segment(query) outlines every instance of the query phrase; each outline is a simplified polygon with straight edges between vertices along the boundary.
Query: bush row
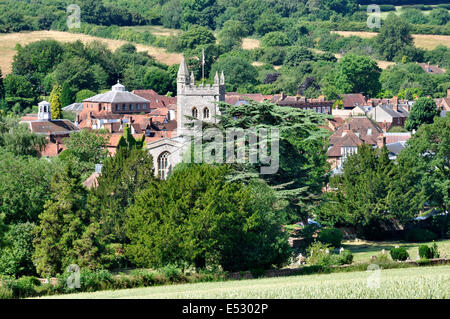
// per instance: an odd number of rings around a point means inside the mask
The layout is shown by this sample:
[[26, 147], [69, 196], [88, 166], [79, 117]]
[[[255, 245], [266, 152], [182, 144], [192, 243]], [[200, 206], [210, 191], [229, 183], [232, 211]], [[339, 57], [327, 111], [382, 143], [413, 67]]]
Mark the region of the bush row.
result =
[[192, 283], [199, 282], [220, 281], [226, 279], [226, 273], [216, 273], [205, 271], [194, 273], [184, 272], [173, 266], [167, 266], [157, 271], [141, 270], [133, 270], [128, 274], [114, 275], [110, 272], [106, 270], [91, 271], [89, 270], [82, 270], [80, 274], [80, 288], [69, 288], [67, 283], [69, 278], [74, 273], [66, 273], [57, 277], [57, 281], [55, 285], [51, 284], [51, 279], [48, 280], [49, 283], [43, 284], [35, 277], [22, 277], [17, 280], [11, 277], [6, 277], [0, 278], [0, 299], [22, 298], [63, 294], [83, 292], [92, 292], [104, 290], [114, 290], [154, 286], [181, 283]]

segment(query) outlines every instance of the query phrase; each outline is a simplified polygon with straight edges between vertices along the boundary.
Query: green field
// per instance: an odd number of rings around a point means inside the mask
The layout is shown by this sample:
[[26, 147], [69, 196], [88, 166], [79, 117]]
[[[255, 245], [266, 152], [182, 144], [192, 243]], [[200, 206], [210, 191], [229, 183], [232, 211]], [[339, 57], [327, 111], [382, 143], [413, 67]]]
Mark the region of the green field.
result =
[[174, 299], [178, 298], [189, 299], [228, 299], [239, 298], [243, 299], [252, 298], [284, 299], [347, 298], [355, 299], [366, 298], [427, 298], [450, 299], [450, 266], [441, 266], [380, 270], [380, 286], [371, 288], [367, 284], [369, 276], [373, 276], [375, 272], [355, 272], [284, 277], [250, 280], [188, 284], [109, 291], [76, 294], [48, 297], [49, 298], [81, 298], [85, 299], [138, 298]]
[[[396, 241], [376, 242], [362, 241], [358, 242], [352, 241], [348, 241], [343, 243], [343, 248], [351, 250], [354, 255], [354, 263], [365, 263], [369, 262], [372, 256], [377, 255], [381, 253], [382, 249], [385, 249], [386, 253], [390, 253], [388, 251], [398, 245], [406, 248], [412, 260], [416, 260], [418, 253], [418, 247], [423, 244], [430, 246], [432, 245], [432, 242], [420, 243], [411, 243]], [[441, 258], [450, 258], [450, 240], [442, 240], [440, 241], [436, 241]]]

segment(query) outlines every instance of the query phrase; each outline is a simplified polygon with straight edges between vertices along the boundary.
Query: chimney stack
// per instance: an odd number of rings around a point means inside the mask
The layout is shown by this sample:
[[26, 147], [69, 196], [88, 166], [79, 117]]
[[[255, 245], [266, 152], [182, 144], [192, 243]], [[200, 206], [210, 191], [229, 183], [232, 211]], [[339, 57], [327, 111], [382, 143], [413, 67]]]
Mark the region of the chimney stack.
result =
[[450, 98], [450, 88], [448, 89], [447, 90], [447, 98]]
[[377, 139], [377, 144], [378, 148], [381, 148], [386, 145], [386, 137], [382, 134], [380, 134]]

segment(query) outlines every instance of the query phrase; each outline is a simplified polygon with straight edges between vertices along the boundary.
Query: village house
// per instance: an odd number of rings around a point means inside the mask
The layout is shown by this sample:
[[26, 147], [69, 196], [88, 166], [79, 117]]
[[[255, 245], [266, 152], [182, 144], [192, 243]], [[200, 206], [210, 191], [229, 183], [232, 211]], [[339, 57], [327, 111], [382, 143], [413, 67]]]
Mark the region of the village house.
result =
[[285, 106], [297, 108], [305, 110], [312, 110], [318, 113], [330, 115], [332, 114], [332, 110], [333, 102], [331, 101], [326, 101], [324, 96], [322, 96], [317, 99], [308, 99], [304, 97], [300, 96], [287, 96], [283, 93], [274, 96], [270, 101], [280, 106]]
[[59, 155], [65, 149], [64, 142], [64, 138], [68, 137], [73, 133], [79, 131], [79, 128], [69, 120], [65, 119], [51, 119], [51, 107], [50, 103], [46, 101], [43, 101], [38, 104], [38, 115], [32, 114], [22, 117], [21, 122], [27, 124], [31, 132], [40, 135], [46, 135], [47, 143], [44, 148], [44, 149], [39, 152], [38, 156], [50, 157]]
[[447, 97], [440, 99], [439, 99], [436, 101], [437, 107], [440, 111], [440, 115], [441, 117], [445, 117], [447, 112], [450, 110], [450, 89], [448, 89], [447, 92]]
[[398, 100], [394, 100], [394, 101], [391, 105], [387, 104], [379, 104], [371, 109], [367, 112], [367, 116], [371, 118], [386, 132], [393, 127], [397, 126], [404, 127], [406, 121], [409, 115], [409, 111], [403, 107], [399, 105]]

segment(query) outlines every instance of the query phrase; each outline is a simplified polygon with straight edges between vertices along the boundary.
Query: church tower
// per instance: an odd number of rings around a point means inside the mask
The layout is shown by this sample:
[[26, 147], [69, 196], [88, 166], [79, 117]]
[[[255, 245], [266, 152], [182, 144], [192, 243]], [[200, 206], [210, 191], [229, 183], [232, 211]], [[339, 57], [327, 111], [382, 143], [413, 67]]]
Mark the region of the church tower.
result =
[[38, 104], [38, 120], [45, 120], [49, 121], [52, 119], [51, 116], [51, 107], [50, 103], [46, 101], [43, 101]]
[[189, 75], [189, 70], [183, 55], [177, 77], [177, 135], [182, 136], [187, 134], [190, 128], [185, 125], [191, 122], [191, 119], [187, 118], [187, 116], [203, 121], [215, 123], [217, 121], [216, 116], [221, 114], [218, 106], [218, 102], [225, 101], [225, 77], [222, 71], [220, 78], [217, 72], [215, 76], [213, 85], [203, 83], [199, 85], [196, 84], [193, 72]]

